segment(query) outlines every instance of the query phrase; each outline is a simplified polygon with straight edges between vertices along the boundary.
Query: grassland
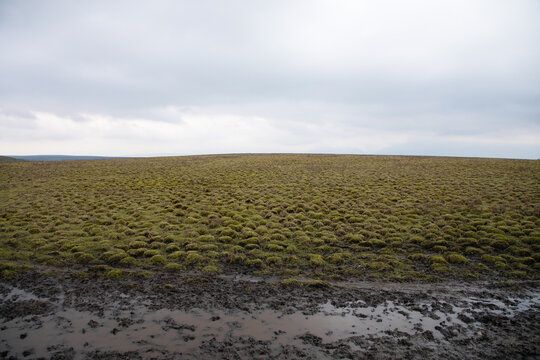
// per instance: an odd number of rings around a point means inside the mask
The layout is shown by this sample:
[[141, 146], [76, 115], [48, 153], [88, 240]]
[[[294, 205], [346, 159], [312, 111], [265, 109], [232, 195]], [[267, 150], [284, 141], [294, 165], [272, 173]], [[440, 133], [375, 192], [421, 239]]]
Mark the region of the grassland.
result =
[[4, 156], [0, 156], [0, 163], [9, 162], [15, 162], [20, 161], [20, 160], [10, 157]]
[[538, 279], [540, 274], [540, 161], [518, 160], [414, 157], [308, 155], [225, 155], [137, 159], [116, 159], [62, 162], [17, 162], [0, 164], [0, 266], [4, 279], [13, 275], [19, 265], [80, 268], [82, 274], [89, 268], [102, 270], [105, 276], [120, 277], [129, 274], [144, 276], [147, 272], [159, 269], [173, 272], [198, 271], [207, 274], [235, 272], [282, 276], [286, 285], [301, 277], [328, 279], [381, 279], [397, 281], [450, 279]]

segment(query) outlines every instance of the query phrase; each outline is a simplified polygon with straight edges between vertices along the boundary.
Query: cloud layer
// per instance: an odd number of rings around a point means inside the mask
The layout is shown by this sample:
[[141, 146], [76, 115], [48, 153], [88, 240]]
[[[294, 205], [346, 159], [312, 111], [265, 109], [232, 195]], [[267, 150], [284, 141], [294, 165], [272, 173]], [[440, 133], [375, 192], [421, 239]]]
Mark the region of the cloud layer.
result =
[[0, 4], [0, 116], [0, 154], [22, 154], [162, 155], [237, 152], [298, 152], [383, 153], [540, 158], [540, 16], [540, 5], [536, 0], [414, 1], [203, 1], [156, 1], [29, 2], [5, 1]]

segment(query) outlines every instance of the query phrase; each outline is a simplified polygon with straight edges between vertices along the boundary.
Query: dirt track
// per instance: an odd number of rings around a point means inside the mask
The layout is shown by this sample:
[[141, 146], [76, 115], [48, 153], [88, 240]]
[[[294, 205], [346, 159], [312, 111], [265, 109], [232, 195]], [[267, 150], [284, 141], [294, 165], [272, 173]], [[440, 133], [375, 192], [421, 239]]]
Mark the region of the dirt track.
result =
[[350, 283], [324, 287], [304, 286], [284, 287], [266, 280], [252, 278], [181, 276], [164, 273], [145, 279], [106, 280], [101, 278], [79, 279], [67, 271], [55, 276], [45, 276], [30, 271], [15, 280], [0, 283], [0, 358], [110, 359], [162, 358], [167, 359], [217, 358], [226, 359], [261, 358], [289, 359], [360, 358], [443, 358], [450, 359], [521, 358], [540, 359], [540, 288], [535, 282], [521, 284], [518, 289], [499, 286], [493, 283], [459, 284], [455, 283], [435, 284]]

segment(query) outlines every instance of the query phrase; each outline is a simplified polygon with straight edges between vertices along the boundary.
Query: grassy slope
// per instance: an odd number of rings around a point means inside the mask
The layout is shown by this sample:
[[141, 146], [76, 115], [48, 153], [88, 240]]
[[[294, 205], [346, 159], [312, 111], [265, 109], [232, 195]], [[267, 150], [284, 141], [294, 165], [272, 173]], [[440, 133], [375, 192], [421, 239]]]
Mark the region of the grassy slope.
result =
[[17, 160], [28, 161], [60, 161], [81, 160], [91, 160], [106, 159], [110, 159], [113, 157], [94, 156], [90, 156], [68, 155], [21, 155], [12, 157]]
[[540, 278], [540, 161], [518, 160], [371, 156], [291, 155], [226, 155], [140, 159], [119, 159], [47, 163], [0, 163], [0, 261], [69, 266], [80, 264], [103, 264], [130, 269], [142, 267], [179, 271], [195, 268], [209, 273], [232, 269], [265, 274], [276, 273], [285, 276], [380, 278], [398, 280], [446, 278]]
[[0, 163], [13, 162], [22, 161], [11, 157], [4, 156], [0, 156]]

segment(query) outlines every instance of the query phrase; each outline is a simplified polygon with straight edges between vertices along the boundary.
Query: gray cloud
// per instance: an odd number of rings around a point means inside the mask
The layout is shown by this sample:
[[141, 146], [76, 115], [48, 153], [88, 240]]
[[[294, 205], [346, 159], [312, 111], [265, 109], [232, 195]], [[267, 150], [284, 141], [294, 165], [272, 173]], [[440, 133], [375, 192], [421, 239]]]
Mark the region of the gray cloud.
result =
[[[235, 136], [218, 147], [200, 147], [198, 133], [183, 133], [182, 139], [200, 152], [261, 151], [295, 151], [287, 141], [301, 141], [297, 151], [384, 152], [499, 156], [540, 157], [540, 17], [540, 4], [535, 0], [415, 1], [238, 1], [88, 1], [0, 2], [0, 100], [1, 153], [15, 153], [32, 138], [32, 151], [74, 153], [69, 140], [78, 137], [59, 127], [53, 132], [32, 133], [33, 124], [55, 115], [60, 124], [80, 123], [100, 128], [76, 128], [88, 132], [100, 147], [83, 149], [95, 155], [99, 150], [114, 156], [115, 146], [103, 139], [116, 138], [119, 125], [162, 123], [179, 126], [195, 113], [201, 123], [209, 124], [209, 117], [242, 119], [244, 126], [264, 123], [281, 135], [259, 148], [257, 143], [237, 146]], [[366, 146], [347, 143], [347, 135], [367, 132], [398, 141]], [[140, 140], [133, 131], [125, 130], [126, 155], [134, 154], [141, 148], [132, 144]], [[186, 153], [188, 148], [171, 146], [155, 153]], [[324, 129], [330, 129], [337, 144], [329, 147]], [[33, 122], [24, 120], [22, 113], [30, 114]], [[172, 131], [179, 136], [180, 126]], [[246, 133], [257, 133], [256, 127]]]

